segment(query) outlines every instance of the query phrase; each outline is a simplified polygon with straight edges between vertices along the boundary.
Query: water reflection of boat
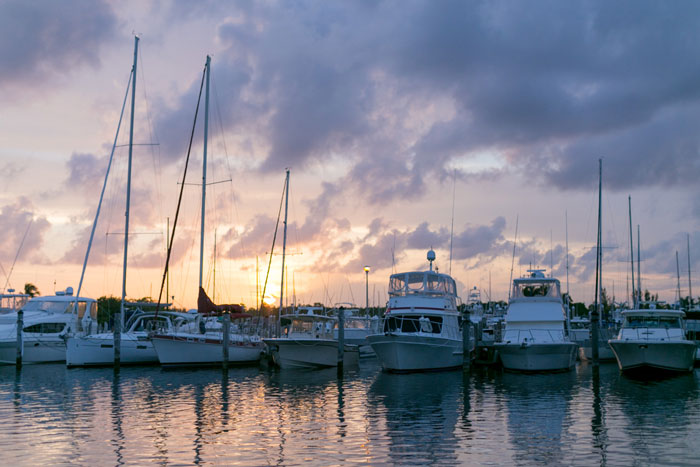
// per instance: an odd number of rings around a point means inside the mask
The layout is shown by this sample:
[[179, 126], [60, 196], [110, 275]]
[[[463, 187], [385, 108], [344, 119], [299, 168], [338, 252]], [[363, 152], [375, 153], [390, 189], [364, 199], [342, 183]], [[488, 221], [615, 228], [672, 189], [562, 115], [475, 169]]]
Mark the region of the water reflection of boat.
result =
[[379, 371], [366, 396], [369, 405], [368, 418], [370, 425], [385, 425], [384, 431], [389, 438], [387, 454], [392, 464], [434, 465], [458, 464], [460, 454], [455, 431], [461, 412], [463, 381], [461, 372], [422, 373], [399, 374]]
[[572, 424], [569, 411], [573, 391], [577, 384], [575, 372], [558, 373], [530, 374], [504, 372], [496, 379], [494, 391], [504, 399], [507, 412], [507, 427], [511, 445], [515, 449], [514, 460], [516, 464], [565, 465], [570, 437], [568, 433], [569, 427]]

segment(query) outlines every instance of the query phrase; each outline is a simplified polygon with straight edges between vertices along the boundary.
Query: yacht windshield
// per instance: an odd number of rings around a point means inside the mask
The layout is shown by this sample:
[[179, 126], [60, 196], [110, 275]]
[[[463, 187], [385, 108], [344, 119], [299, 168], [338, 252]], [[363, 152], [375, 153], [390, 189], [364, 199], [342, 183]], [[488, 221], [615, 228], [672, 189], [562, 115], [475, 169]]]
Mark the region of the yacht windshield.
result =
[[676, 329], [681, 328], [680, 318], [676, 317], [641, 316], [628, 316], [626, 319], [625, 327], [630, 328], [653, 328]]
[[50, 313], [58, 313], [71, 312], [75, 302], [67, 302], [63, 301], [59, 302], [55, 301], [37, 300], [30, 300], [24, 305], [23, 310], [24, 312], [33, 311], [44, 311]]
[[528, 298], [545, 297], [556, 298], [560, 297], [559, 285], [558, 281], [516, 281], [514, 284], [512, 298]]

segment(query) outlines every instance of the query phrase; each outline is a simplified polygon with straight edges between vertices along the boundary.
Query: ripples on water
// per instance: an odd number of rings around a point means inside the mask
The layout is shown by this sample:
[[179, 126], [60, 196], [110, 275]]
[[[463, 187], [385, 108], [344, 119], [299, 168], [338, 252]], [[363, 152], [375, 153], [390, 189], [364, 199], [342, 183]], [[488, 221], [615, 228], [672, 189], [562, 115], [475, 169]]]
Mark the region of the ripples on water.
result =
[[217, 369], [167, 370], [158, 367], [110, 369], [66, 369], [64, 365], [27, 365], [18, 374], [13, 367], [0, 367], [0, 452], [3, 465], [79, 464], [84, 465], [155, 464], [182, 465], [202, 464], [279, 465], [426, 464], [539, 465], [698, 465], [696, 449], [700, 436], [698, 373], [648, 382], [620, 376], [616, 365], [602, 365], [597, 372], [584, 365], [569, 373], [527, 375], [488, 369], [400, 375], [383, 373], [375, 360], [368, 360], [339, 379], [335, 369], [316, 371], [282, 371], [241, 368], [223, 372]]

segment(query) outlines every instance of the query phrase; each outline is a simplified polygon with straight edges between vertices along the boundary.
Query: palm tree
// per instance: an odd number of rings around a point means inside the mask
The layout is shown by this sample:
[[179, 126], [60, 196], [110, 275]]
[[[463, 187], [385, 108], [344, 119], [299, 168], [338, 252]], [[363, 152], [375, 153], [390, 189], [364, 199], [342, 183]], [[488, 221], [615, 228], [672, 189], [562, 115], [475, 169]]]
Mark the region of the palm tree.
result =
[[24, 288], [24, 293], [30, 295], [32, 298], [36, 295], [40, 295], [40, 291], [38, 289], [34, 284], [30, 283], [25, 283]]

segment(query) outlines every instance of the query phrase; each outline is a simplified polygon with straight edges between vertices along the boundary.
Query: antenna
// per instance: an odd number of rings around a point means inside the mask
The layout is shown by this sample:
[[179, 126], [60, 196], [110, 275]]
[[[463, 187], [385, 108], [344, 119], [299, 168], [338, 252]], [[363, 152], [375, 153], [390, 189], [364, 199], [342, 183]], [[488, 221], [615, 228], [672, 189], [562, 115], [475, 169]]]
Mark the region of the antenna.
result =
[[550, 229], [550, 278], [553, 277], [553, 236], [552, 229]]
[[453, 242], [454, 220], [455, 201], [456, 185], [456, 168], [453, 175], [453, 195], [451, 224], [450, 243], [450, 249], [449, 270], [449, 274], [452, 274], [451, 268], [452, 262]]
[[519, 215], [516, 215], [515, 237], [514, 238], [513, 251], [511, 267], [510, 274], [510, 278], [508, 288], [508, 300], [510, 300], [511, 296], [511, 287], [513, 274], [514, 260], [517, 242], [517, 235], [518, 229]]

